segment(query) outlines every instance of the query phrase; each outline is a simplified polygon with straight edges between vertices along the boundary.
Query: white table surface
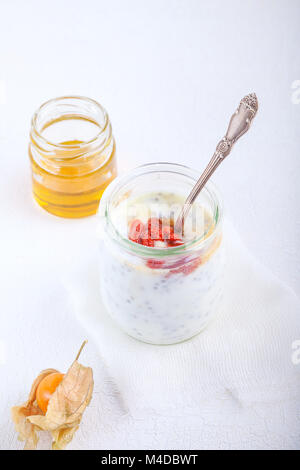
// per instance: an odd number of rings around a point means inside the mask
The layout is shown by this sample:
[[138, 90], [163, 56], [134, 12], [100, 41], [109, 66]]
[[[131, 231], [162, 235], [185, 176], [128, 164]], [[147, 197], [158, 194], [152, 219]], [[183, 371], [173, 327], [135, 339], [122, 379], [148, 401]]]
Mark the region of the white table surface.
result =
[[[198, 169], [203, 168], [225, 130], [228, 119], [242, 97], [249, 92], [256, 91], [261, 107], [250, 132], [236, 146], [231, 156], [218, 171], [214, 179], [222, 192], [227, 215], [252, 253], [300, 296], [299, 210], [300, 186], [300, 105], [292, 87], [300, 85], [299, 23], [300, 15], [300, 1], [223, 1], [173, 0], [131, 1], [29, 1], [2, 0], [0, 7], [0, 173], [2, 290], [0, 312], [0, 351], [4, 362], [7, 351], [16, 353], [11, 374], [17, 374], [18, 367], [26, 368], [26, 344], [32, 355], [38, 356], [40, 344], [55, 344], [55, 339], [43, 331], [43, 341], [30, 337], [30, 302], [22, 304], [22, 316], [27, 338], [22, 337], [23, 323], [16, 325], [16, 337], [5, 337], [6, 311], [18, 302], [18, 289], [24, 280], [29, 286], [28, 299], [37, 295], [28, 273], [49, 271], [70, 272], [74, 267], [79, 268], [87, 248], [94, 241], [95, 219], [65, 220], [48, 215], [32, 201], [29, 161], [27, 156], [28, 134], [32, 114], [41, 103], [53, 97], [72, 94], [86, 95], [100, 101], [109, 111], [117, 144], [119, 170], [124, 171], [143, 163], [158, 161], [180, 162]], [[31, 363], [30, 373], [41, 366]]]

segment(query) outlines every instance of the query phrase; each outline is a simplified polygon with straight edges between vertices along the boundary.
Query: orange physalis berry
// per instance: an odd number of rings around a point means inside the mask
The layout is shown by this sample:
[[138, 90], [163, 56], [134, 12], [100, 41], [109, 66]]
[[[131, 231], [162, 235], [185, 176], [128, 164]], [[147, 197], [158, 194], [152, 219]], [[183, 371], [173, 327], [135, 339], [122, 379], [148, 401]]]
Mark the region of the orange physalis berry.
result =
[[48, 406], [48, 403], [52, 395], [55, 391], [58, 386], [64, 378], [64, 374], [57, 372], [53, 372], [45, 377], [38, 386], [36, 393], [36, 397], [37, 403], [40, 409], [46, 414]]

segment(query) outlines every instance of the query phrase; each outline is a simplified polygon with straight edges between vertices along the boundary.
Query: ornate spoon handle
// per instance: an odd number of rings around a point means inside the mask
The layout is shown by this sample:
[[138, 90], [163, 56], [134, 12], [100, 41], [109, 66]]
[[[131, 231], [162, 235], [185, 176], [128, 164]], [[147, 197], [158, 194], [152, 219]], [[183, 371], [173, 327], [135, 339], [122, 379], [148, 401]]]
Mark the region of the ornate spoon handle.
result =
[[186, 200], [180, 214], [177, 219], [175, 226], [176, 232], [181, 233], [183, 232], [185, 219], [193, 203], [206, 183], [219, 165], [229, 154], [234, 144], [241, 136], [247, 132], [250, 127], [251, 122], [255, 116], [258, 109], [258, 101], [255, 92], [247, 95], [241, 100], [238, 108], [232, 116], [225, 136], [223, 138], [218, 144], [214, 153], [210, 161]]

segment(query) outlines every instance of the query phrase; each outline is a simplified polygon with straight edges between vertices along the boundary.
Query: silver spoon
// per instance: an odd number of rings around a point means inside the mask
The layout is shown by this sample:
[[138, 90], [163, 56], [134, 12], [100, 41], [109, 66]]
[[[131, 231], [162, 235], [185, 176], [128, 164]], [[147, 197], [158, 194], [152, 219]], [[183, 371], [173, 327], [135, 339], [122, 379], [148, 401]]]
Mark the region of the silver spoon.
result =
[[219, 142], [213, 155], [210, 161], [189, 195], [186, 200], [184, 205], [175, 223], [175, 232], [183, 234], [184, 230], [184, 223], [193, 203], [213, 173], [220, 164], [229, 154], [234, 144], [241, 136], [247, 132], [250, 127], [251, 123], [257, 112], [258, 108], [258, 102], [255, 92], [247, 95], [241, 100], [238, 108], [231, 118], [225, 137]]

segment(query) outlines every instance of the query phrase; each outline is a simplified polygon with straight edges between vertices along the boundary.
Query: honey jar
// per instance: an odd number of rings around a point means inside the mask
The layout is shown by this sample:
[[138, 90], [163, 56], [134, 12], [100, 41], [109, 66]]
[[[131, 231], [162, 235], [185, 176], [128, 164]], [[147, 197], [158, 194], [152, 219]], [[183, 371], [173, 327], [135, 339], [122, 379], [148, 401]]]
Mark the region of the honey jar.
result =
[[33, 196], [40, 206], [52, 214], [63, 217], [72, 218], [85, 217], [96, 213], [102, 193], [108, 185], [116, 176], [116, 167], [115, 142], [112, 132], [112, 127], [106, 110], [97, 102], [89, 98], [78, 96], [68, 96], [50, 100], [43, 104], [35, 113], [32, 119], [30, 135], [29, 154], [31, 163]]

